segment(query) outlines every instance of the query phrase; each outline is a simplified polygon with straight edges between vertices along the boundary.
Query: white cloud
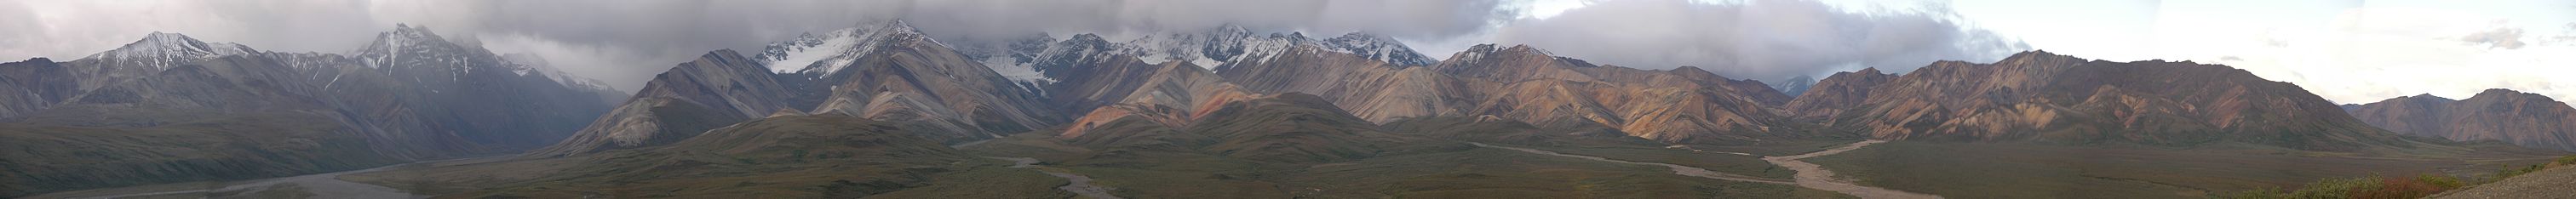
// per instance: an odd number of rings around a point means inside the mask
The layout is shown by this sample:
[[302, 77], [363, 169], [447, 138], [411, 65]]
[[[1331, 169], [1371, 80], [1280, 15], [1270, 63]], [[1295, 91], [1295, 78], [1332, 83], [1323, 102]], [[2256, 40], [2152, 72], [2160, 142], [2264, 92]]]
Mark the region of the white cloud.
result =
[[1774, 81], [1801, 75], [1820, 75], [1871, 67], [1903, 73], [1938, 60], [1992, 61], [2028, 47], [1977, 28], [1967, 27], [1945, 8], [1933, 7], [1907, 12], [1852, 10], [1816, 1], [1794, 0], [1757, 0], [1716, 4], [1678, 0], [1629, 0], [1601, 2], [1544, 19], [1527, 19], [1503, 26], [1493, 41], [1509, 44], [1528, 44], [1563, 56], [1579, 58], [1592, 62], [1642, 68], [1670, 68], [1695, 65], [1732, 78], [1749, 78]]
[[1695, 65], [1734, 77], [1772, 80], [1873, 66], [1900, 72], [1939, 59], [1986, 61], [2030, 46], [2080, 57], [2116, 60], [2169, 59], [2231, 64], [2271, 79], [2296, 83], [2337, 102], [2353, 103], [2421, 93], [2463, 98], [2484, 88], [2511, 88], [2567, 99], [2576, 97], [2576, 48], [2576, 2], [2544, 0], [2458, 2], [2426, 0], [2291, 0], [2287, 1], [2157, 0], [2066, 1], [2036, 0], [1809, 1], [1805, 0], [1455, 0], [1416, 1], [1344, 0], [1261, 1], [1257, 0], [1012, 0], [870, 1], [780, 0], [731, 1], [279, 0], [211, 1], [147, 0], [76, 1], [0, 0], [0, 61], [38, 57], [74, 58], [114, 48], [154, 31], [182, 33], [208, 41], [243, 43], [263, 50], [337, 52], [352, 50], [395, 23], [426, 25], [451, 38], [477, 38], [496, 51], [540, 54], [568, 71], [631, 89], [672, 65], [716, 49], [751, 49], [804, 32], [824, 31], [876, 20], [903, 18], [938, 36], [970, 38], [1025, 35], [1030, 32], [1130, 34], [1161, 29], [1192, 29], [1232, 23], [1263, 31], [1304, 31], [1312, 35], [1364, 31], [1393, 36], [1436, 58], [1476, 43], [1524, 43], [1595, 62], [1649, 68]]
[[2544, 42], [2526, 43], [2511, 48], [2500, 46], [2495, 41], [2519, 41], [2558, 36], [2546, 35], [2512, 34], [2510, 38], [2485, 38], [2477, 42], [2463, 41], [2466, 36], [2502, 36], [2492, 33], [2502, 29], [2528, 29], [2505, 23], [2506, 19], [2466, 11], [2411, 8], [2361, 8], [2344, 11], [2331, 22], [2317, 29], [2277, 31], [2271, 34], [2249, 35], [2254, 38], [2283, 41], [2282, 46], [2254, 45], [2213, 46], [2201, 53], [2175, 53], [2192, 59], [2209, 60], [2246, 69], [2268, 79], [2296, 83], [2321, 96], [2339, 103], [2369, 103], [2400, 96], [2427, 94], [2452, 98], [2464, 98], [2489, 88], [2504, 88], [2547, 95], [2559, 99], [2576, 99], [2576, 74], [2576, 69], [2568, 66], [2576, 61], [2576, 45]]

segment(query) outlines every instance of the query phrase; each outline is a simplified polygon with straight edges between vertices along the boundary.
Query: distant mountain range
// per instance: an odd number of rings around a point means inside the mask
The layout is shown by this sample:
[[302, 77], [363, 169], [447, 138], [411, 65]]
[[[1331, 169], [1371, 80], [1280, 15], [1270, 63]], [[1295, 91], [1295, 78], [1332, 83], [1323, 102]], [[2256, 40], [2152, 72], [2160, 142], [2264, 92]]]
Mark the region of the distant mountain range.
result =
[[[1086, 33], [1059, 39], [1046, 34], [984, 43], [943, 43], [899, 20], [805, 35], [750, 51], [716, 50], [671, 67], [629, 95], [551, 69], [534, 56], [497, 54], [405, 24], [348, 54], [264, 52], [233, 44], [203, 42], [161, 32], [123, 48], [67, 63], [42, 58], [0, 65], [0, 144], [41, 150], [9, 150], [0, 166], [0, 196], [151, 183], [251, 178], [352, 169], [417, 160], [521, 152], [525, 161], [580, 159], [571, 167], [600, 175], [545, 175], [546, 187], [597, 188], [671, 175], [675, 179], [727, 179], [723, 172], [812, 169], [775, 164], [831, 163], [906, 179], [815, 186], [864, 189], [843, 194], [885, 194], [934, 181], [926, 176], [975, 158], [947, 145], [1016, 138], [1046, 140], [1068, 150], [1088, 151], [1078, 164], [1136, 164], [1136, 157], [1222, 158], [1229, 162], [1313, 166], [1409, 154], [1466, 153], [1470, 142], [1544, 146], [1693, 147], [1868, 139], [2182, 148], [2220, 146], [2377, 154], [2451, 144], [2407, 135], [2470, 140], [2497, 140], [2535, 147], [2572, 149], [2569, 106], [2534, 95], [2497, 90], [2459, 101], [2424, 96], [2339, 107], [2293, 84], [2266, 80], [2230, 66], [2165, 61], [2111, 62], [2032, 51], [1991, 63], [1937, 62], [1903, 75], [1866, 69], [1780, 85], [1723, 76], [1692, 66], [1658, 70], [1596, 64], [1529, 46], [1477, 45], [1436, 60], [1393, 39], [1359, 32], [1319, 40], [1299, 33], [1255, 33], [1235, 26], [1159, 33], [1121, 42]], [[564, 190], [478, 190], [485, 196], [566, 196]], [[811, 187], [804, 184], [761, 184], [744, 181], [742, 186]], [[681, 181], [649, 181], [641, 184], [691, 185]]]
[[421, 27], [401, 25], [352, 53], [293, 53], [260, 51], [240, 44], [204, 42], [176, 33], [154, 33], [126, 46], [77, 60], [59, 61], [43, 58], [0, 64], [0, 127], [0, 144], [14, 148], [0, 153], [0, 186], [0, 197], [69, 189], [174, 182], [252, 178], [347, 170], [414, 161], [514, 153], [553, 144], [609, 108], [620, 92], [609, 90], [594, 80], [574, 79], [529, 56], [511, 60], [472, 45], [451, 42]]
[[2504, 89], [2489, 89], [2466, 99], [2456, 100], [2429, 95], [2420, 95], [2394, 98], [2372, 103], [2347, 106], [2352, 114], [2373, 125], [2403, 134], [2444, 138], [2459, 141], [2497, 141], [2531, 147], [2576, 151], [2576, 110], [2567, 104], [2541, 95]]
[[[1324, 42], [1289, 33], [1260, 36], [1230, 27], [1202, 33], [1161, 35], [1117, 43], [1086, 33], [1062, 41], [1042, 36], [992, 48], [957, 50], [896, 21], [802, 37], [773, 45], [761, 55], [746, 57], [719, 50], [662, 75], [618, 112], [599, 121], [657, 121], [659, 107], [699, 107], [727, 115], [706, 124], [720, 124], [784, 112], [804, 114], [838, 113], [940, 129], [925, 137], [953, 144], [1066, 125], [1059, 136], [1080, 142], [1150, 124], [1158, 129], [1188, 129], [1202, 124], [1219, 105], [1289, 93], [1307, 94], [1367, 123], [1387, 123], [1411, 118], [1484, 117], [1524, 122], [1538, 128], [1596, 131], [1680, 144], [1744, 144], [1786, 139], [1889, 139], [2196, 146], [2217, 143], [2240, 143], [2306, 150], [2364, 151], [2426, 144], [2373, 127], [2295, 85], [2264, 80], [2236, 68], [2185, 62], [2106, 62], [2038, 52], [2021, 53], [1994, 64], [1941, 62], [1902, 76], [1870, 70], [1835, 74], [1794, 97], [1758, 81], [1731, 79], [1690, 66], [1660, 71], [1599, 65], [1526, 46], [1478, 45], [1438, 62], [1414, 62], [1419, 55], [1395, 42]], [[540, 150], [542, 156], [565, 156], [606, 149], [643, 147], [674, 141], [712, 125], [670, 125], [647, 122], [601, 122], [565, 143], [582, 150]], [[649, 130], [662, 126], [691, 126], [677, 131]], [[1378, 37], [1350, 33], [1343, 40]], [[1005, 74], [997, 71], [1035, 71], [1030, 74]]]

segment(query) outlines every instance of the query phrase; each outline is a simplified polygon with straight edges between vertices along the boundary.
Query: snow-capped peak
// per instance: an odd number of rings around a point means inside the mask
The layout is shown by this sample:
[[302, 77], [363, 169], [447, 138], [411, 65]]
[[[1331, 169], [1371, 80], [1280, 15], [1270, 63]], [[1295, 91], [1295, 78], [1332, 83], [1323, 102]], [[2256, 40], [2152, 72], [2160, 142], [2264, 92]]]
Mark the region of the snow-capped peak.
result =
[[387, 73], [408, 73], [416, 75], [444, 74], [412, 77], [416, 80], [461, 79], [464, 75], [480, 69], [513, 70], [499, 56], [477, 46], [467, 45], [459, 42], [471, 43], [471, 41], [453, 41], [434, 33], [427, 26], [397, 24], [394, 29], [381, 33], [373, 40], [349, 55], [361, 65], [371, 68], [383, 69]]
[[1091, 60], [1103, 55], [1130, 55], [1147, 62], [1186, 61], [1202, 67], [1223, 70], [1232, 64], [1265, 62], [1302, 45], [1313, 45], [1327, 51], [1356, 54], [1369, 59], [1383, 61], [1395, 65], [1431, 65], [1439, 60], [1418, 53], [1393, 38], [1364, 33], [1352, 33], [1320, 41], [1298, 32], [1286, 32], [1259, 34], [1245, 27], [1230, 24], [1197, 31], [1183, 31], [1155, 33], [1123, 42], [1099, 42], [1098, 36], [1090, 34], [1077, 34], [1074, 38], [1051, 44], [1034, 59], [1016, 60], [1018, 65], [1036, 64], [1038, 72], [1047, 70], [1049, 65], [1066, 64], [1076, 60]]
[[1258, 35], [1243, 27], [1234, 25], [1225, 25], [1204, 31], [1196, 32], [1174, 32], [1140, 38], [1123, 43], [1128, 50], [1122, 53], [1135, 56], [1149, 62], [1176, 61], [1187, 61], [1202, 67], [1219, 68], [1223, 64], [1239, 62], [1247, 60], [1265, 60], [1296, 45], [1312, 44], [1312, 40], [1305, 37], [1300, 33], [1277, 33], [1266, 35]]
[[374, 41], [362, 47], [354, 54], [367, 66], [377, 68], [396, 65], [407, 57], [412, 58], [427, 58], [427, 61], [435, 61], [443, 63], [427, 63], [442, 65], [454, 65], [459, 68], [464, 68], [465, 58], [449, 53], [437, 53], [442, 51], [460, 47], [445, 40], [429, 30], [424, 26], [415, 26], [404, 24], [397, 24], [396, 28], [390, 31], [380, 33]]
[[951, 47], [970, 59], [974, 60], [1006, 78], [1025, 90], [1042, 95], [1046, 94], [1040, 86], [1058, 81], [1047, 77], [1032, 64], [1046, 53], [1059, 40], [1043, 32], [1026, 36], [996, 40], [975, 40], [971, 38], [960, 43], [965, 45]]
[[239, 44], [227, 43], [209, 43], [200, 41], [178, 33], [165, 33], [156, 31], [137, 41], [116, 49], [91, 55], [85, 59], [107, 59], [126, 60], [141, 63], [163, 69], [167, 68], [174, 64], [194, 59], [230, 55], [250, 54], [258, 51]]
[[762, 53], [754, 56], [755, 60], [761, 61], [771, 72], [784, 74], [789, 73], [805, 73], [828, 74], [847, 66], [856, 60], [872, 53], [883, 44], [896, 42], [900, 39], [928, 39], [916, 30], [901, 20], [894, 20], [875, 25], [843, 29], [821, 34], [806, 33], [792, 40], [773, 43], [767, 46]]
[[1342, 36], [1325, 40], [1322, 44], [1329, 50], [1337, 52], [1350, 53], [1360, 55], [1369, 59], [1377, 60], [1396, 65], [1417, 66], [1424, 66], [1434, 64], [1437, 60], [1421, 54], [1411, 49], [1402, 43], [1389, 37], [1379, 36], [1362, 32], [1353, 32]]

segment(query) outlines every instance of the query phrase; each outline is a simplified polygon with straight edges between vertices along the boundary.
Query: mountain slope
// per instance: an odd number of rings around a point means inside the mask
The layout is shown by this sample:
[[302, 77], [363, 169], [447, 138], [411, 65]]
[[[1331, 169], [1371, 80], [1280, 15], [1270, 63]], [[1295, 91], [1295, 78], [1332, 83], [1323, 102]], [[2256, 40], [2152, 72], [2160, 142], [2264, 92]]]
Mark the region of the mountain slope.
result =
[[871, 40], [868, 52], [852, 58], [848, 66], [817, 64], [813, 66], [843, 68], [832, 72], [819, 74], [793, 93], [824, 93], [813, 112], [838, 112], [879, 120], [908, 124], [915, 132], [930, 133], [922, 136], [945, 142], [959, 142], [996, 137], [1000, 134], [1021, 132], [1064, 122], [1063, 116], [1053, 109], [1042, 105], [1040, 96], [1015, 84], [1008, 78], [981, 64], [912, 29], [900, 21], [883, 24], [881, 29], [891, 31]]
[[[714, 51], [677, 66], [651, 80], [618, 111], [595, 119], [599, 122], [616, 122], [589, 126], [575, 133], [575, 137], [529, 153], [527, 157], [563, 157], [614, 149], [654, 147], [693, 137], [710, 126], [704, 124], [724, 125], [746, 119], [767, 117], [783, 111], [811, 114], [835, 113], [894, 123], [919, 136], [942, 142], [964, 142], [1051, 126], [1066, 120], [1041, 95], [924, 35], [898, 20], [803, 37], [770, 45], [761, 55], [745, 56], [730, 50]], [[684, 107], [699, 107], [720, 115], [685, 115]]]
[[1318, 95], [1350, 110], [1367, 121], [1382, 122], [1407, 117], [1465, 114], [1481, 96], [1480, 92], [1491, 90], [1497, 84], [1462, 81], [1423, 67], [1403, 67], [1367, 59], [1361, 56], [1330, 51], [1318, 46], [1298, 46], [1278, 55], [1276, 59], [1232, 63], [1231, 68], [1216, 71], [1228, 81], [1243, 86], [1244, 90], [1265, 93], [1297, 92]]
[[6, 157], [9, 169], [43, 173], [0, 180], [44, 182], [0, 189], [0, 197], [35, 192], [185, 181], [229, 180], [337, 171], [409, 161], [513, 152], [552, 143], [606, 109], [602, 90], [564, 85], [562, 75], [512, 70], [526, 66], [501, 60], [481, 48], [451, 43], [422, 28], [399, 26], [353, 55], [263, 52], [236, 44], [205, 42], [174, 33], [155, 33], [118, 49], [67, 62], [42, 59], [0, 65], [0, 91], [10, 92], [0, 103], [0, 126], [12, 126], [7, 139], [34, 141]]
[[2417, 144], [2368, 125], [2343, 113], [2340, 108], [2294, 85], [2262, 79], [2244, 71], [2224, 66], [2162, 61], [2128, 62], [2088, 61], [2078, 58], [2034, 51], [2021, 53], [1991, 64], [1975, 64], [1953, 61], [1938, 62], [1877, 86], [1861, 104], [1835, 115], [1830, 124], [1836, 129], [1884, 139], [1990, 141], [2036, 141], [2062, 143], [2131, 143], [2155, 145], [2197, 145], [2222, 142], [2248, 143], [2309, 150], [2360, 150], [2391, 146], [2405, 147]]
[[1300, 93], [1288, 93], [1268, 97], [1228, 102], [1201, 116], [1174, 123], [1139, 117], [1123, 117], [1101, 123], [1083, 123], [1091, 130], [1087, 133], [1072, 131], [1059, 136], [1074, 144], [1100, 148], [1123, 148], [1200, 153], [1259, 161], [1289, 163], [1313, 163], [1346, 161], [1392, 154], [1410, 153], [1441, 148], [1457, 148], [1461, 145], [1379, 132], [1375, 124], [1353, 117], [1319, 97]]
[[1893, 74], [1882, 73], [1874, 68], [1866, 68], [1862, 70], [1851, 72], [1838, 72], [1815, 84], [1783, 107], [1785, 114], [1794, 116], [1800, 120], [1822, 120], [1838, 113], [1848, 107], [1857, 106], [1869, 98], [1871, 92], [1879, 86], [1897, 77]]
[[1757, 82], [1732, 80], [1692, 67], [1658, 71], [1611, 66], [1598, 66], [1576, 59], [1553, 56], [1527, 45], [1499, 48], [1489, 45], [1479, 45], [1429, 68], [1455, 77], [1496, 82], [1505, 85], [1484, 98], [1470, 114], [1496, 115], [1551, 127], [1565, 127], [1571, 124], [1588, 122], [1615, 127], [1631, 135], [1669, 142], [1746, 142], [1768, 137], [1795, 136], [1773, 128], [1786, 124], [1766, 108], [1770, 101], [1786, 101], [1788, 97]]
[[2376, 126], [2403, 134], [2444, 138], [2457, 141], [2497, 140], [2521, 146], [2576, 151], [2576, 108], [2544, 96], [2504, 89], [2488, 89], [2468, 99], [2456, 100], [2427, 95], [2394, 98], [2358, 106], [2350, 112], [2362, 120]]
[[[965, 163], [982, 159], [967, 155], [892, 123], [835, 113], [809, 115], [787, 115], [757, 119], [707, 131], [702, 134], [652, 148], [586, 154], [558, 160], [518, 160], [573, 164], [531, 180], [468, 186], [507, 188], [477, 189], [445, 195], [455, 197], [518, 197], [551, 198], [592, 196], [613, 197], [779, 197], [802, 198], [856, 198], [930, 185], [941, 175], [987, 165]], [[470, 165], [462, 168], [487, 169], [513, 169], [481, 167], [490, 165]]]

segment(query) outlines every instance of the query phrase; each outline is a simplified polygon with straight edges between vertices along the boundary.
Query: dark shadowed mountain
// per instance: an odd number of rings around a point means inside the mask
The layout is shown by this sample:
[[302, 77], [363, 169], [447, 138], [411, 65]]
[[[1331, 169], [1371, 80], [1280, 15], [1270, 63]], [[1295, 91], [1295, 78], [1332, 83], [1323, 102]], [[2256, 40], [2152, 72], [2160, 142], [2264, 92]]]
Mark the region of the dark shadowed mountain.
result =
[[354, 53], [342, 54], [264, 52], [237, 44], [204, 42], [174, 33], [156, 33], [117, 49], [64, 63], [42, 58], [0, 65], [0, 90], [10, 93], [0, 99], [0, 140], [15, 149], [0, 154], [0, 167], [12, 171], [0, 176], [0, 197], [47, 191], [172, 182], [257, 178], [347, 170], [412, 161], [508, 153], [545, 146], [561, 139], [607, 109], [614, 92], [590, 80], [572, 79], [545, 66], [514, 63], [478, 47], [451, 42], [422, 27], [400, 25]]
[[1811, 121], [1826, 119], [1850, 107], [1859, 105], [1869, 98], [1873, 89], [1894, 79], [1899, 76], [1881, 72], [1873, 68], [1866, 68], [1858, 71], [1848, 72], [1838, 72], [1815, 84], [1806, 90], [1783, 108], [1787, 112], [1783, 115], [1791, 115], [1800, 120]]
[[[1815, 87], [1819, 80], [1818, 80], [1811, 76], [1801, 75], [1787, 80], [1779, 85], [1775, 85], [1775, 89], [1780, 91], [1785, 94], [1791, 96], [1798, 96], [1802, 95], [1811, 88]], [[1867, 70], [1874, 70], [1874, 68], [1868, 68]]]

